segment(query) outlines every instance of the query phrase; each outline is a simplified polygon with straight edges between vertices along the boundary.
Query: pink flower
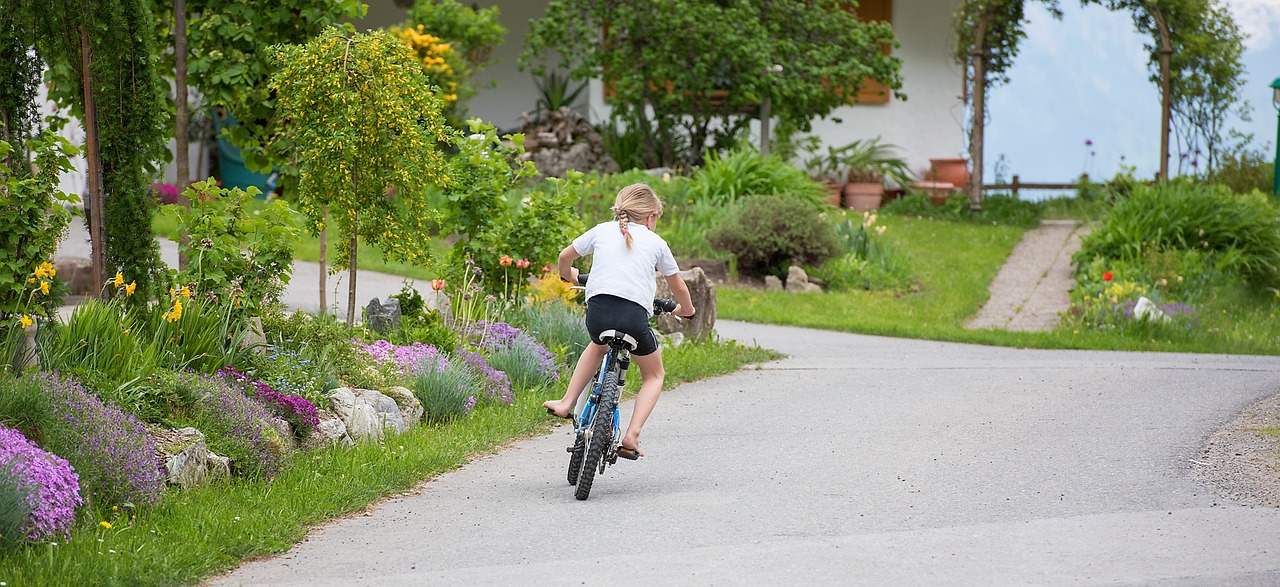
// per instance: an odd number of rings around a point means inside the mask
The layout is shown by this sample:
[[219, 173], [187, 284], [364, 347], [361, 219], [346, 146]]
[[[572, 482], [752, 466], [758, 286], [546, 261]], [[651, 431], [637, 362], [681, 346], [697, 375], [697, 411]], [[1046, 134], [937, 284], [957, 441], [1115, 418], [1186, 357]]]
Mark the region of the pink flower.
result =
[[526, 259], [520, 259], [515, 262], [516, 267], [520, 269], [524, 269], [530, 267], [530, 262]]
[[445, 281], [441, 279], [437, 279], [430, 282], [431, 288], [436, 291], [442, 290], [445, 286]]
[[508, 255], [503, 255], [499, 260], [500, 265], [504, 267], [510, 266], [513, 261], [512, 257]]

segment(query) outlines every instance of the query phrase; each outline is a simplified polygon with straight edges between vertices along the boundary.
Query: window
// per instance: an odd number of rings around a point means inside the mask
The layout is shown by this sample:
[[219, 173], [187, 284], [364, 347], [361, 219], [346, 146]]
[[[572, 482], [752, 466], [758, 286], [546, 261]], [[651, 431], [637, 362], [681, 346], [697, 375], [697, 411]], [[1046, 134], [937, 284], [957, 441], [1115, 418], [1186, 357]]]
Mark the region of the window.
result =
[[[882, 21], [892, 24], [892, 0], [859, 0], [855, 11], [860, 21], [867, 22]], [[869, 78], [863, 80], [858, 95], [850, 102], [856, 104], [885, 104], [889, 102], [891, 89], [876, 81]], [[881, 49], [885, 55], [890, 54], [890, 47], [886, 45]]]

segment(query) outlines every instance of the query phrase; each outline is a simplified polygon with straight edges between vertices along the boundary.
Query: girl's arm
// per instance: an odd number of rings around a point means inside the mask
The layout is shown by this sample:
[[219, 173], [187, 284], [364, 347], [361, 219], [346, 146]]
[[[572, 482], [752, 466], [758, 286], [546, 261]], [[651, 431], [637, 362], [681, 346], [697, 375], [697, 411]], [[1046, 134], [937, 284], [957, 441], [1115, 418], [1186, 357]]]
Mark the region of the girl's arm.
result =
[[675, 273], [665, 278], [675, 300], [678, 304], [673, 313], [678, 316], [686, 318], [692, 317], [696, 311], [692, 302], [689, 290], [686, 284], [679, 273]]
[[571, 244], [564, 249], [559, 255], [557, 266], [560, 276], [571, 284], [576, 285], [580, 285], [578, 278], [579, 273], [577, 269], [572, 267], [572, 263], [581, 256]]

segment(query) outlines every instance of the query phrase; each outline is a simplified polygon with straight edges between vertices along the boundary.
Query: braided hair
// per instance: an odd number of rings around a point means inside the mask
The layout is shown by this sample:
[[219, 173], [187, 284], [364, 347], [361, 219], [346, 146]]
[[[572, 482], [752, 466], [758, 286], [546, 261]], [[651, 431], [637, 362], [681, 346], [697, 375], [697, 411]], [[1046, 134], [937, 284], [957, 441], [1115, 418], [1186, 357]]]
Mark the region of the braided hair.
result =
[[619, 224], [620, 230], [625, 239], [628, 251], [632, 245], [632, 237], [629, 231], [629, 223], [638, 222], [651, 215], [661, 216], [663, 209], [662, 202], [647, 184], [637, 183], [625, 187], [620, 190], [613, 206], [614, 218]]

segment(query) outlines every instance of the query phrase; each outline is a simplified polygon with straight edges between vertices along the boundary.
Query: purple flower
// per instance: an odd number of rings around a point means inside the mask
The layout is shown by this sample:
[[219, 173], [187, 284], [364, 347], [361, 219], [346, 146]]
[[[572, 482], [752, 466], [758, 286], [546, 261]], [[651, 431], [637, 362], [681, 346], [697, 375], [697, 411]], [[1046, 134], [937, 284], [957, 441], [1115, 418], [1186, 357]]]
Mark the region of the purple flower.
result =
[[50, 440], [79, 473], [82, 491], [89, 502], [98, 506], [120, 505], [129, 502], [139, 505], [152, 503], [160, 497], [164, 479], [155, 444], [137, 418], [113, 405], [104, 403], [84, 389], [75, 379], [51, 373], [38, 376], [39, 382], [52, 399], [54, 415], [66, 424], [64, 436]]
[[206, 435], [211, 451], [231, 457], [236, 472], [247, 476], [271, 478], [279, 471], [288, 453], [288, 447], [284, 440], [286, 433], [283, 423], [278, 422], [272, 410], [262, 402], [231, 387], [223, 377], [185, 373], [179, 376], [186, 378], [201, 392], [201, 398], [197, 403], [197, 427]]
[[418, 342], [403, 346], [395, 345], [385, 340], [379, 340], [368, 344], [355, 340], [357, 347], [365, 351], [380, 365], [390, 363], [394, 364], [407, 375], [414, 376], [422, 374], [425, 369], [432, 369], [438, 372], [444, 369], [448, 361], [435, 347]]
[[509, 378], [506, 374], [491, 367], [479, 353], [465, 350], [457, 350], [457, 354], [463, 361], [467, 365], [482, 376], [485, 380], [485, 392], [488, 397], [498, 399], [505, 405], [511, 405], [514, 400]]
[[218, 372], [231, 382], [245, 390], [247, 394], [260, 400], [293, 426], [296, 438], [305, 438], [319, 423], [318, 412], [314, 404], [305, 398], [297, 395], [275, 391], [267, 384], [261, 381], [253, 380], [229, 367], [225, 367]]
[[66, 460], [44, 451], [17, 431], [0, 425], [0, 483], [7, 481], [25, 489], [29, 495], [30, 512], [25, 523], [19, 530], [28, 540], [40, 541], [56, 538], [66, 538], [75, 520], [75, 509], [83, 503], [79, 491], [78, 476]]

